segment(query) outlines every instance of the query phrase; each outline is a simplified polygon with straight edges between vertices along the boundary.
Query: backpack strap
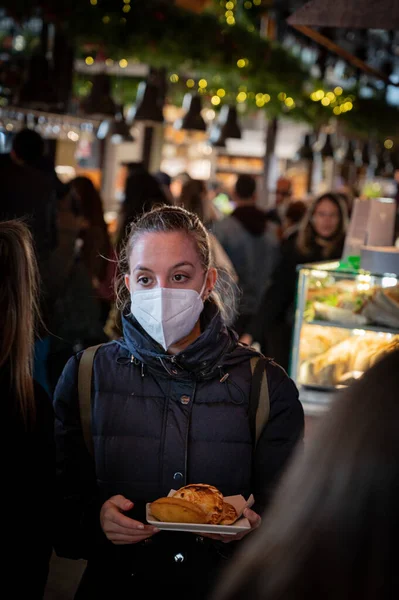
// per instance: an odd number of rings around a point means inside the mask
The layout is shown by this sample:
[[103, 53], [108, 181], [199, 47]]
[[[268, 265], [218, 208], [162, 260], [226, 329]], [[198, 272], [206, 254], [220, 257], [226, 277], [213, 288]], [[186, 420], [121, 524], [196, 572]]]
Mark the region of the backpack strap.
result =
[[260, 356], [255, 356], [250, 359], [250, 363], [252, 375], [249, 410], [249, 417], [251, 430], [255, 448], [262, 432], [268, 420], [270, 411], [270, 405], [268, 385], [266, 373], [267, 358]]
[[91, 427], [91, 391], [93, 364], [95, 355], [97, 351], [102, 344], [99, 345], [88, 347], [83, 352], [80, 360], [78, 372], [78, 392], [81, 424], [84, 438], [87, 448], [91, 456], [94, 456], [94, 448]]

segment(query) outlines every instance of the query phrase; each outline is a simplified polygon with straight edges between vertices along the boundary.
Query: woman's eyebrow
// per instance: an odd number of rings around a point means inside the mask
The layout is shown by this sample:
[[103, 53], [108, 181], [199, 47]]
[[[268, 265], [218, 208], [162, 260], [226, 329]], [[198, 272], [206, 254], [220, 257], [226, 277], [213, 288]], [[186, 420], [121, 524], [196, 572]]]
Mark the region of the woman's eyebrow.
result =
[[147, 271], [153, 273], [152, 269], [149, 268], [142, 265], [137, 265], [134, 269], [133, 271], [135, 272], [138, 271]]
[[[171, 270], [184, 266], [191, 266], [189, 267], [195, 268], [194, 264], [188, 261], [184, 261], [180, 262], [175, 264], [176, 265], [171, 266], [169, 270]], [[145, 271], [153, 273], [155, 272], [151, 269], [143, 265], [138, 265], [134, 268], [133, 272], [140, 271]]]
[[195, 268], [195, 266], [190, 262], [186, 261], [182, 261], [174, 265], [169, 269], [171, 270], [180, 267], [185, 266], [189, 266], [193, 268]]

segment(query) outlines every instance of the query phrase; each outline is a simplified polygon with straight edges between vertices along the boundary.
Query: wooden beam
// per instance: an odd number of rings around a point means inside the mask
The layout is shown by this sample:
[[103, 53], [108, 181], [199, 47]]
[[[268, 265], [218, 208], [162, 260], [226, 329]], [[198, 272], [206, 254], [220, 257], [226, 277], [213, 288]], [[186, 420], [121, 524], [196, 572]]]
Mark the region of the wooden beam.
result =
[[392, 82], [389, 76], [369, 65], [322, 34], [308, 26], [304, 25], [291, 24], [292, 27], [326, 48], [330, 51], [333, 52], [341, 57], [346, 61], [369, 75], [381, 80], [387, 84], [399, 87], [399, 83]]

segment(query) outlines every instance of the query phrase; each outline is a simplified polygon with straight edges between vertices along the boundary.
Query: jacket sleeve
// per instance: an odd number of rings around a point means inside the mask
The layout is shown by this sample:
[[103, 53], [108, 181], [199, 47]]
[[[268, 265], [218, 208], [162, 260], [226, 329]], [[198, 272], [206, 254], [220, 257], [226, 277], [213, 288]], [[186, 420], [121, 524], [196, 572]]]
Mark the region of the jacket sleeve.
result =
[[66, 365], [55, 390], [54, 399], [56, 455], [57, 465], [57, 483], [55, 529], [55, 540], [54, 547], [57, 554], [69, 558], [88, 558], [92, 547], [97, 543], [100, 537], [104, 537], [100, 525], [99, 517], [100, 507], [97, 488], [94, 461], [85, 444], [80, 419], [77, 379], [79, 359], [79, 355], [71, 358]]
[[269, 390], [270, 406], [269, 418], [260, 437], [255, 451], [253, 471], [253, 493], [256, 500], [256, 510], [262, 514], [268, 504], [271, 496], [294, 452], [301, 451], [303, 443], [304, 423], [304, 414], [296, 385], [293, 381], [280, 366], [271, 361], [267, 364], [266, 369]]

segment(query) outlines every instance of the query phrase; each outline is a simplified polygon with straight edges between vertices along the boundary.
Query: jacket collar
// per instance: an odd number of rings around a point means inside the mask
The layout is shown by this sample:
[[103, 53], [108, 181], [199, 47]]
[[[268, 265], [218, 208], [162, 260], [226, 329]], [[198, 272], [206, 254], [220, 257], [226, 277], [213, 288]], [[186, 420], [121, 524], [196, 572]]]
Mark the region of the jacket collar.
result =
[[153, 370], [175, 376], [198, 376], [205, 377], [213, 372], [218, 367], [222, 357], [233, 351], [237, 344], [237, 334], [225, 326], [218, 309], [212, 302], [206, 302], [201, 317], [201, 335], [183, 351], [173, 356], [166, 353], [163, 348], [150, 337], [130, 313], [122, 316], [123, 331], [124, 337], [119, 343], [128, 349], [130, 354], [136, 359]]

